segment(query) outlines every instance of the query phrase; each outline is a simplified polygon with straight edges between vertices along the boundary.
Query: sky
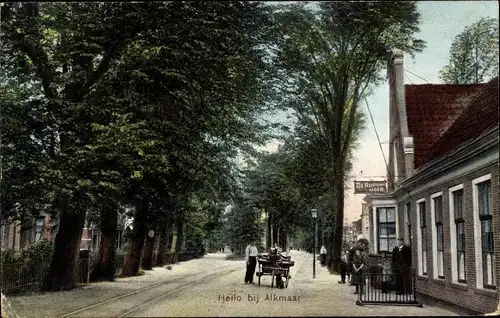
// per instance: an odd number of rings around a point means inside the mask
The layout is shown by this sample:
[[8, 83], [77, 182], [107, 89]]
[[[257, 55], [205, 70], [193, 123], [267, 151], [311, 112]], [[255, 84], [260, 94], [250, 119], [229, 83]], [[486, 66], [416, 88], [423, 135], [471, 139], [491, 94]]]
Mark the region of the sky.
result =
[[[421, 14], [420, 32], [418, 37], [426, 41], [427, 47], [413, 59], [408, 55], [404, 56], [405, 84], [438, 84], [442, 83], [439, 79], [439, 71], [447, 64], [451, 45], [455, 37], [467, 27], [483, 17], [499, 18], [497, 1], [423, 1], [418, 3], [418, 8]], [[353, 188], [352, 181], [357, 180], [384, 180], [386, 173], [384, 158], [388, 159], [388, 146], [385, 142], [389, 139], [389, 92], [388, 84], [386, 83], [376, 88], [373, 95], [368, 98], [368, 102], [384, 153], [382, 154], [372, 123], [368, 116], [366, 127], [359, 141], [360, 145], [356, 151], [354, 165], [349, 186]], [[354, 221], [360, 218], [362, 198], [366, 195], [354, 195], [352, 188], [346, 192], [345, 209], [345, 218], [350, 221]], [[267, 144], [266, 149], [273, 152], [277, 150], [277, 141]], [[362, 110], [368, 115], [366, 105], [362, 104]]]

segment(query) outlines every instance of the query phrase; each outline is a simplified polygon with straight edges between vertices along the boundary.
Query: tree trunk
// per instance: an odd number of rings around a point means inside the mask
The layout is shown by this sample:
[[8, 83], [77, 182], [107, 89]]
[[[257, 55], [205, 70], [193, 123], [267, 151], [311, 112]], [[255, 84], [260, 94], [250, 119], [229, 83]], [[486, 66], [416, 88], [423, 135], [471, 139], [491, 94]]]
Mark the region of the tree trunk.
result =
[[[342, 181], [336, 183], [336, 199], [337, 203], [336, 210], [336, 219], [337, 221], [334, 233], [335, 233], [334, 247], [333, 254], [335, 258], [340, 258], [342, 245], [343, 235], [343, 231], [344, 209], [344, 182]], [[342, 179], [343, 181], [343, 174]]]
[[[155, 236], [149, 238], [149, 234], [146, 234], [146, 239], [144, 253], [141, 265], [142, 265], [142, 269], [147, 270], [151, 270], [153, 266], [153, 253], [154, 249], [155, 237], [157, 235], [155, 232]], [[153, 228], [149, 229], [153, 231]]]
[[85, 222], [85, 213], [71, 213], [66, 208], [61, 215], [60, 219], [59, 230], [56, 236], [54, 249], [49, 270], [43, 285], [42, 289], [46, 291], [51, 291], [68, 290], [75, 287], [75, 269], [78, 264], [79, 250], [81, 242], [82, 233]]
[[181, 248], [183, 240], [183, 231], [184, 225], [182, 221], [178, 221], [176, 222], [177, 232], [177, 237], [176, 241], [174, 254], [173, 261], [174, 264], [178, 262], [179, 260], [179, 255], [181, 252]]
[[169, 232], [166, 225], [161, 225], [159, 228], [159, 242], [157, 252], [157, 256], [156, 267], [160, 267], [165, 265], [165, 260], [167, 249], [169, 242]]
[[126, 277], [137, 275], [139, 268], [142, 250], [147, 229], [147, 216], [149, 203], [146, 199], [138, 208], [135, 215], [133, 224], [133, 228], [130, 245], [130, 249], [126, 257], [122, 271], [121, 276]]
[[117, 209], [104, 209], [101, 214], [100, 230], [101, 234], [101, 241], [99, 251], [99, 261], [96, 267], [91, 274], [91, 281], [114, 281], [116, 270], [116, 245], [117, 223]]
[[334, 177], [333, 179], [332, 196], [333, 200], [332, 204], [333, 220], [333, 230], [330, 234], [331, 244], [332, 249], [330, 253], [329, 263], [336, 271], [339, 267], [343, 236], [344, 205], [344, 178], [343, 163], [336, 160], [333, 166]]

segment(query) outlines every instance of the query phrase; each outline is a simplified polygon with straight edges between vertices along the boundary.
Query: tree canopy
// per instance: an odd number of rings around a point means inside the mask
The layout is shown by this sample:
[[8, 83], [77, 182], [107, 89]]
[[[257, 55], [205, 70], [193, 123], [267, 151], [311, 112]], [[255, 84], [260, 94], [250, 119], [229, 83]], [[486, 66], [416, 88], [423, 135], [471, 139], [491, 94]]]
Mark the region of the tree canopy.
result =
[[473, 24], [465, 28], [463, 32], [456, 36], [451, 46], [449, 53], [449, 63], [440, 71], [440, 77], [443, 82], [447, 84], [472, 84], [485, 82], [498, 75], [499, 67], [499, 20], [496, 18], [483, 18]]

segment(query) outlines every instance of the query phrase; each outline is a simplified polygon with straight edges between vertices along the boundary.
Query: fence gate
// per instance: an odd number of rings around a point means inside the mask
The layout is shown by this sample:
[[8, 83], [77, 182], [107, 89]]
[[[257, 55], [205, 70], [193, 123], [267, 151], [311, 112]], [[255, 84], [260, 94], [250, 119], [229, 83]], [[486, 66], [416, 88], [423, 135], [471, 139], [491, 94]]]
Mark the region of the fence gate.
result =
[[403, 273], [392, 274], [380, 273], [364, 273], [363, 276], [362, 282], [364, 282], [358, 295], [357, 305], [373, 304], [394, 305], [409, 305], [422, 307], [422, 304], [417, 301], [416, 296], [416, 281], [414, 269], [412, 269]]

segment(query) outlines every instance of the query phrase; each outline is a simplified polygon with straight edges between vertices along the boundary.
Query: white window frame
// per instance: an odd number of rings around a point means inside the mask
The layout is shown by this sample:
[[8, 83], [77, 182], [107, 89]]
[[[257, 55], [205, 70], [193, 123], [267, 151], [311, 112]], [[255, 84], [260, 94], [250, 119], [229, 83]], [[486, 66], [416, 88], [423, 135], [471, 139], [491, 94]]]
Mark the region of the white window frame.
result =
[[[379, 206], [377, 207], [376, 208], [376, 218], [377, 222], [376, 225], [377, 229], [376, 244], [377, 248], [375, 252], [378, 254], [379, 252], [382, 253], [391, 253], [393, 249], [397, 244], [398, 236], [397, 225], [398, 227], [397, 217], [396, 212], [397, 214], [397, 210], [395, 206]], [[379, 209], [385, 209], [387, 212], [387, 209], [393, 209], [394, 213], [395, 239], [395, 245], [393, 246], [388, 246], [388, 250], [386, 251], [380, 251], [379, 241], [380, 239], [380, 234], [379, 236], [380, 231], [379, 224], [380, 224], [379, 215]], [[389, 237], [386, 238], [389, 242]]]
[[373, 248], [373, 253], [378, 253], [378, 235], [379, 231], [378, 226], [378, 221], [377, 208], [394, 208], [396, 215], [396, 238], [399, 238], [399, 231], [398, 227], [399, 225], [398, 208], [397, 204], [395, 200], [373, 200], [371, 208], [372, 226], [369, 233], [372, 243], [369, 248]]
[[[422, 264], [422, 239], [421, 230], [420, 225], [421, 227], [420, 212], [420, 204], [421, 202], [425, 202], [426, 208], [426, 215], [427, 213], [427, 203], [425, 197], [420, 199], [419, 198], [416, 202], [417, 230], [417, 248], [418, 262], [417, 260], [418, 272], [419, 276], [427, 277], [428, 275], [427, 261], [428, 259], [428, 237], [427, 240], [426, 260], [425, 264]], [[422, 269], [423, 265], [425, 265], [426, 271], [427, 272], [425, 275]], [[427, 223], [426, 225], [426, 231], [427, 229]]]
[[[457, 248], [457, 231], [455, 222], [454, 207], [454, 192], [464, 189], [464, 184], [460, 184], [453, 187], [450, 187], [448, 191], [449, 193], [449, 214], [450, 236], [451, 263], [452, 282], [456, 284], [467, 285], [459, 281], [458, 273]], [[464, 268], [465, 273], [465, 277], [467, 281], [467, 268]], [[468, 263], [464, 262], [465, 266]]]
[[405, 244], [410, 245], [411, 237], [410, 228], [409, 226], [411, 222], [410, 221], [411, 202], [405, 202], [404, 205], [404, 213], [403, 220], [404, 218], [403, 231], [404, 235], [403, 236]]
[[[436, 193], [435, 193], [430, 196], [431, 210], [431, 217], [432, 223], [431, 227], [432, 235], [432, 242], [433, 276], [434, 279], [444, 279], [444, 249], [441, 262], [442, 277], [439, 277], [438, 259], [437, 242], [437, 229], [436, 222], [435, 203], [434, 199], [441, 197], [441, 218], [443, 218], [443, 192], [441, 191]], [[444, 230], [444, 222], [442, 225]], [[444, 239], [443, 242], [444, 245]]]
[[[486, 181], [491, 180], [491, 174], [488, 174], [472, 180], [473, 204], [474, 228], [475, 254], [476, 276], [476, 288], [480, 289], [484, 289], [483, 278], [482, 246], [481, 231], [481, 224], [479, 218], [478, 188], [477, 186], [478, 184]], [[493, 194], [493, 188], [492, 190], [492, 196]]]

